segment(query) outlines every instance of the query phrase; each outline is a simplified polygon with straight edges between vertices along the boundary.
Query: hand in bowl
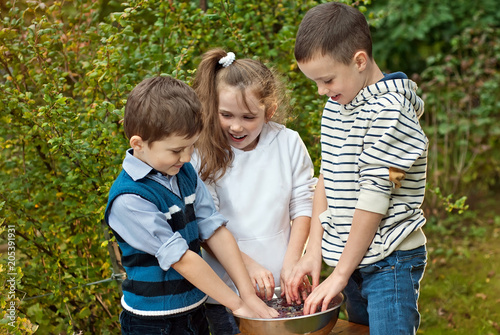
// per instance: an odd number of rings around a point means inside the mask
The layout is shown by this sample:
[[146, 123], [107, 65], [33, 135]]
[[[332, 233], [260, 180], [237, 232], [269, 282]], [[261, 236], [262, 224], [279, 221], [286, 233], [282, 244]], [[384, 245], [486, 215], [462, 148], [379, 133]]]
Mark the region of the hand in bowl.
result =
[[272, 272], [268, 270], [252, 259], [248, 258], [245, 264], [251, 280], [253, 286], [258, 297], [264, 300], [268, 300], [272, 299], [274, 293], [275, 287], [275, 283], [274, 278]]
[[233, 311], [236, 316], [240, 316], [252, 318], [272, 319], [279, 316], [278, 312], [274, 309], [268, 306], [265, 302], [255, 295], [249, 295], [242, 298], [244, 304], [239, 308]]

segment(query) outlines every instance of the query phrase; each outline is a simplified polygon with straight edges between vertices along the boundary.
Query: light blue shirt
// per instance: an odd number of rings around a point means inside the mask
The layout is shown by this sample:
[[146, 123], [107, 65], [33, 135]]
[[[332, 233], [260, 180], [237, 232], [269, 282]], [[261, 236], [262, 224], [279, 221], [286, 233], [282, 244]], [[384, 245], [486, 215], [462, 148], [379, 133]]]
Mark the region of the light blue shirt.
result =
[[[187, 243], [178, 232], [173, 232], [164, 214], [151, 202], [135, 194], [122, 194], [115, 199], [110, 210], [109, 219], [109, 226], [134, 248], [155, 256], [158, 260], [161, 268], [166, 271], [183, 256], [185, 252], [189, 249]], [[195, 213], [199, 228], [200, 238], [203, 241], [211, 237], [218, 228], [227, 223], [227, 219], [216, 211], [213, 199], [203, 182], [198, 177], [194, 207]], [[176, 176], [165, 176], [141, 160], [133, 156], [133, 150], [129, 149], [123, 162], [122, 167], [134, 181], [145, 177], [156, 181], [176, 194], [180, 195]]]

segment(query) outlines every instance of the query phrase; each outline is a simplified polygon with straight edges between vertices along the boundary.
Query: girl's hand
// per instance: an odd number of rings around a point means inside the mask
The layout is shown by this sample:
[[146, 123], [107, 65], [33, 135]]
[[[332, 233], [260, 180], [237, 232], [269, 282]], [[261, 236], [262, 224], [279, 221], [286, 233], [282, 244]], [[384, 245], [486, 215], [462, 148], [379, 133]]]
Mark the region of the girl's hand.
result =
[[[288, 303], [291, 303], [293, 297], [288, 292], [286, 283], [287, 283], [293, 280], [294, 266], [286, 266], [284, 263], [281, 273], [280, 277], [281, 291], [281, 297], [286, 297]], [[300, 296], [304, 301], [312, 290], [310, 282], [306, 274], [298, 288]]]
[[272, 272], [268, 270], [252, 259], [248, 258], [246, 264], [247, 270], [249, 274], [252, 284], [258, 297], [262, 299], [271, 300], [274, 293], [275, 285], [274, 278]]
[[[315, 287], [319, 285], [319, 280], [321, 268], [321, 261], [322, 263], [321, 254], [319, 257], [315, 257], [310, 253], [306, 253], [294, 267], [291, 273], [285, 283], [285, 288], [287, 303], [291, 303], [294, 302], [299, 304], [309, 292], [313, 291]], [[311, 276], [313, 284], [311, 288], [307, 275]]]

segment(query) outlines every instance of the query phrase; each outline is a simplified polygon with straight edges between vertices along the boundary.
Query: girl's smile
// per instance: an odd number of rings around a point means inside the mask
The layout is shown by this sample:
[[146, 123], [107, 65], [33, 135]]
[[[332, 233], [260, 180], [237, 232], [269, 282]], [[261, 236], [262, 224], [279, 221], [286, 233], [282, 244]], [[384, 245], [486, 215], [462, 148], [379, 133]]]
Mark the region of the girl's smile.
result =
[[234, 141], [239, 142], [243, 141], [246, 137], [246, 135], [244, 136], [238, 136], [231, 134], [230, 135]]
[[266, 121], [265, 110], [264, 105], [260, 103], [251, 90], [247, 88], [244, 92], [246, 100], [244, 100], [243, 93], [240, 88], [224, 85], [219, 90], [219, 120], [222, 128], [226, 135], [228, 142], [232, 147], [245, 151], [253, 150], [258, 145], [259, 136]]

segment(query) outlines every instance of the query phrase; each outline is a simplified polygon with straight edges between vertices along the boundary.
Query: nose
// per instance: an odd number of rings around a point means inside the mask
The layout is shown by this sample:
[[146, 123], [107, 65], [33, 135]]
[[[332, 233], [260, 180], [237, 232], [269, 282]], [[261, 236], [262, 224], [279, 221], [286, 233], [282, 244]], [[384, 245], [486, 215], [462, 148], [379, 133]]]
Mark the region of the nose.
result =
[[318, 94], [321, 95], [325, 95], [330, 92], [329, 91], [326, 87], [325, 87], [321, 85], [318, 85]]
[[239, 122], [235, 121], [233, 121], [230, 126], [230, 130], [236, 132], [240, 132], [243, 128]]
[[190, 162], [191, 158], [191, 155], [192, 151], [190, 150], [183, 150], [180, 156], [180, 160], [183, 164], [184, 163]]

